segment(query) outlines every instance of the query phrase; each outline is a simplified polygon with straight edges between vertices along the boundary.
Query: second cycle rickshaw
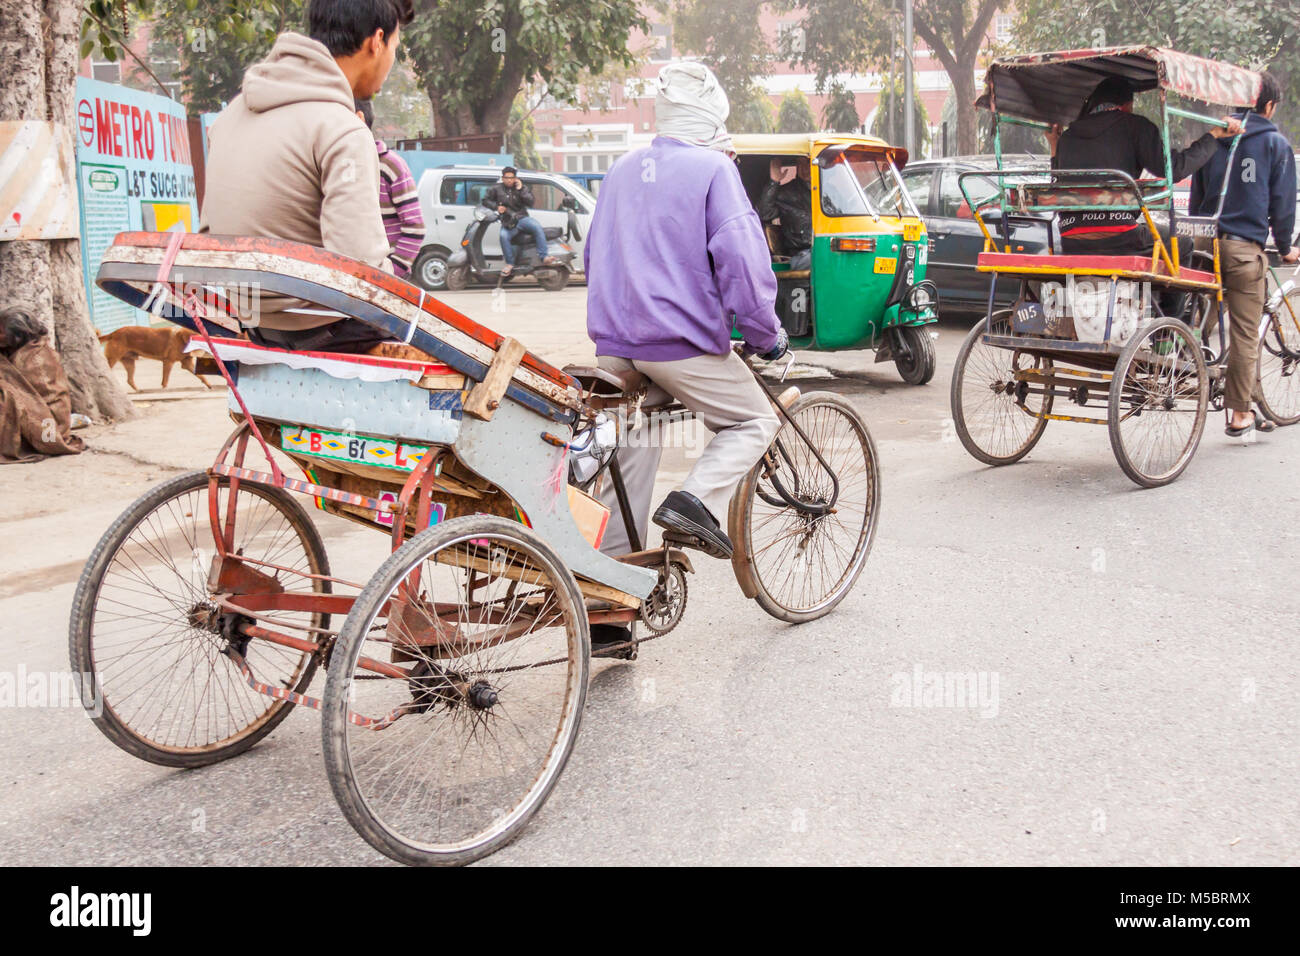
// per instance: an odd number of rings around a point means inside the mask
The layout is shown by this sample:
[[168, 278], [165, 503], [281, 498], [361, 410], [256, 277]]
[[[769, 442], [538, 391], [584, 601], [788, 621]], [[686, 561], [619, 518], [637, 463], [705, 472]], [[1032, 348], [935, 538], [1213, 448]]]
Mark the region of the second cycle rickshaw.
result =
[[[1198, 102], [1251, 109], [1256, 101], [1261, 77], [1242, 68], [1155, 47], [1143, 46], [1030, 54], [997, 59], [989, 68], [979, 106], [993, 112], [998, 171], [963, 173], [958, 181], [986, 238], [977, 269], [990, 275], [988, 316], [969, 333], [958, 354], [951, 386], [951, 409], [958, 436], [970, 455], [989, 465], [1018, 462], [1036, 445], [1050, 420], [1106, 425], [1114, 454], [1127, 477], [1146, 488], [1169, 483], [1184, 471], [1198, 447], [1209, 407], [1222, 395], [1227, 317], [1221, 277], [1217, 216], [1181, 216], [1175, 207], [1170, 148], [1170, 117], [1223, 126], [1223, 121], [1169, 103], [1170, 93]], [[1165, 168], [1163, 177], [1139, 181], [1119, 170], [1007, 169], [1001, 162], [1000, 128], [1004, 122], [1040, 129], [1069, 125], [1101, 78], [1123, 76], [1135, 90], [1157, 92]], [[1046, 254], [1025, 254], [1002, 240], [1018, 222], [1047, 222], [1051, 241], [1055, 214], [1066, 212], [1099, 217], [1129, 212], [1152, 240], [1150, 255], [1060, 254], [1058, 236]], [[1284, 421], [1300, 415], [1293, 384], [1300, 333], [1292, 300], [1284, 296], [1261, 326], [1261, 381], [1267, 413]], [[994, 310], [993, 293], [998, 275], [1020, 279], [1020, 297], [1010, 310]], [[1217, 324], [1222, 347], [1213, 350], [1203, 337]], [[971, 199], [971, 179], [980, 179], [980, 201]]]

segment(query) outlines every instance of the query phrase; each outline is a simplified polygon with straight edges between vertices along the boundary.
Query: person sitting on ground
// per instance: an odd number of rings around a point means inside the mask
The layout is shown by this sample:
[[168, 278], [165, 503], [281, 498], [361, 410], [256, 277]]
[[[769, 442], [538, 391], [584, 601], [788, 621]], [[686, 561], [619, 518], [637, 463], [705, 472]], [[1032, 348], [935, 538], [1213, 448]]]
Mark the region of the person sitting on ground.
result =
[[[397, 51], [400, 27], [412, 19], [411, 0], [309, 0], [307, 11], [308, 36], [290, 32], [279, 35], [268, 57], [246, 70], [241, 93], [221, 112], [210, 129], [201, 230], [215, 234], [278, 238], [324, 248], [391, 272], [390, 248], [380, 211], [378, 157], [371, 133], [355, 113], [355, 100], [374, 96], [387, 78]], [[359, 320], [326, 313], [293, 298], [265, 295], [256, 300], [256, 313], [242, 317], [255, 344], [302, 350], [362, 352], [389, 336]]]
[[508, 166], [503, 169], [501, 180], [486, 191], [481, 202], [483, 206], [493, 209], [500, 215], [500, 244], [505, 262], [501, 275], [509, 277], [514, 267], [516, 251], [512, 241], [521, 231], [532, 237], [542, 264], [553, 265], [558, 261], [549, 255], [546, 237], [541, 224], [527, 213], [528, 207], [535, 205], [533, 193], [518, 177], [516, 167]]
[[[1134, 87], [1123, 77], [1110, 77], [1101, 81], [1084, 103], [1080, 115], [1062, 134], [1056, 126], [1046, 135], [1053, 152], [1052, 169], [1077, 170], [1116, 169], [1137, 179], [1145, 172], [1162, 179], [1165, 173], [1163, 144], [1159, 128], [1149, 120], [1133, 113]], [[1100, 255], [1151, 254], [1154, 239], [1136, 211], [1118, 211], [1104, 214], [1061, 212], [1058, 219], [1063, 253]], [[1194, 141], [1186, 150], [1170, 152], [1173, 183], [1190, 175], [1207, 162], [1215, 150], [1217, 139], [1241, 132], [1240, 122], [1225, 116], [1228, 128], [1216, 128]], [[1136, 200], [1127, 190], [1123, 205], [1136, 205]], [[1076, 185], [1088, 184], [1082, 177]]]
[[758, 202], [758, 215], [763, 222], [770, 223], [779, 219], [781, 241], [785, 254], [790, 256], [790, 270], [805, 270], [810, 267], [812, 238], [810, 171], [811, 164], [807, 157], [797, 157], [794, 177], [783, 183], [784, 167], [779, 159], [772, 159], [770, 166], [770, 180], [765, 186]]
[[[680, 486], [668, 495], [653, 516], [656, 525], [689, 539], [712, 556], [730, 558], [733, 545], [719, 525], [735, 486], [764, 454], [780, 425], [768, 397], [731, 346], [732, 328], [739, 329], [749, 349], [773, 361], [788, 350], [788, 337], [775, 315], [776, 282], [759, 218], [747, 196], [736, 166], [728, 154], [732, 142], [724, 127], [729, 104], [713, 72], [698, 62], [665, 65], [657, 77], [656, 136], [650, 144], [621, 156], [607, 172], [584, 249], [589, 333], [595, 344], [600, 367], [619, 375], [638, 371], [652, 382], [644, 403], [653, 406], [675, 398], [691, 410], [714, 435]], [[634, 431], [617, 453], [635, 526], [643, 543], [663, 443], [650, 424]], [[614, 556], [632, 551], [629, 530], [618, 520], [610, 522], [601, 550]], [[631, 633], [625, 626], [598, 624], [591, 629], [595, 647], [625, 642]], [[607, 480], [600, 499], [618, 515], [617, 494]]]
[[[418, 198], [417, 187], [409, 166], [401, 156], [389, 149], [383, 140], [375, 139], [375, 145], [378, 153], [380, 181], [379, 193], [381, 214], [390, 248], [389, 258], [395, 275], [405, 277], [409, 275], [415, 258], [423, 245], [426, 229]], [[374, 116], [371, 99], [355, 102], [357, 115], [373, 130]]]

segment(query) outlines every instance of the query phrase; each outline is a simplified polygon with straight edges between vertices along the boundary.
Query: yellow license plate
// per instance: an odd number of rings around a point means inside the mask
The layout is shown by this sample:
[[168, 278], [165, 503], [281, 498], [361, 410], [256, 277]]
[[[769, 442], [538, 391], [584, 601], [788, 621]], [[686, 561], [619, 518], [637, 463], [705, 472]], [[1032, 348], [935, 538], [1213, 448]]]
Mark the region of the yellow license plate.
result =
[[903, 223], [903, 237], [904, 241], [912, 242], [920, 240], [922, 229], [922, 222]]
[[877, 274], [894, 274], [896, 270], [897, 259], [887, 258], [876, 258], [874, 265], [874, 272]]

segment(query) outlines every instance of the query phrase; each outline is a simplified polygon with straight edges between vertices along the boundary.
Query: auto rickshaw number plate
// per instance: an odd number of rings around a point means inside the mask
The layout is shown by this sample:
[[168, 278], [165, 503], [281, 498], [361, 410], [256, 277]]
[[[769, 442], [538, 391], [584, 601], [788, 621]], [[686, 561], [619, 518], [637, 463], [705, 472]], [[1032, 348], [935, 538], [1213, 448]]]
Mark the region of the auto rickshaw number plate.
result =
[[903, 223], [903, 237], [904, 241], [913, 242], [917, 241], [921, 238], [922, 223], [918, 222]]
[[897, 259], [893, 258], [876, 258], [874, 265], [874, 272], [878, 274], [895, 274], [897, 265]]

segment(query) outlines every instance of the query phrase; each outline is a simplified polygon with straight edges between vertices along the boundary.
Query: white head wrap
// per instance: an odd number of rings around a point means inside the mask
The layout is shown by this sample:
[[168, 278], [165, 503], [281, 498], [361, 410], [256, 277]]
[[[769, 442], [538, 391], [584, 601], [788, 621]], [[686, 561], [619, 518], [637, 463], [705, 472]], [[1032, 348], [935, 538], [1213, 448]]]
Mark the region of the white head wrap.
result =
[[684, 61], [665, 65], [658, 74], [655, 108], [657, 134], [691, 144], [725, 151], [732, 148], [731, 138], [724, 125], [729, 113], [729, 105], [726, 95], [713, 72], [703, 63]]

